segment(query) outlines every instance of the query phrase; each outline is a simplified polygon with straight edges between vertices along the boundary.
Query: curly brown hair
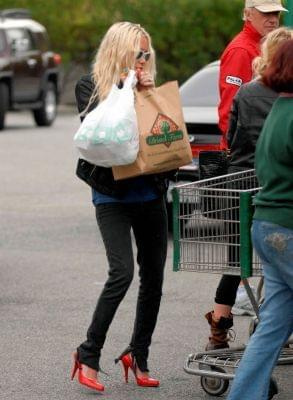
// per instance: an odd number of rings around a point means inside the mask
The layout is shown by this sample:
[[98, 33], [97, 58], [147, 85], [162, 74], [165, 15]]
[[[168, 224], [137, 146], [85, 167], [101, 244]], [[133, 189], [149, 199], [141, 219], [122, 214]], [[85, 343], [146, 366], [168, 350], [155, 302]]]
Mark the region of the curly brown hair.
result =
[[280, 45], [273, 57], [271, 63], [265, 72], [262, 78], [263, 83], [278, 93], [283, 92], [289, 93], [293, 93], [293, 39], [286, 41]]

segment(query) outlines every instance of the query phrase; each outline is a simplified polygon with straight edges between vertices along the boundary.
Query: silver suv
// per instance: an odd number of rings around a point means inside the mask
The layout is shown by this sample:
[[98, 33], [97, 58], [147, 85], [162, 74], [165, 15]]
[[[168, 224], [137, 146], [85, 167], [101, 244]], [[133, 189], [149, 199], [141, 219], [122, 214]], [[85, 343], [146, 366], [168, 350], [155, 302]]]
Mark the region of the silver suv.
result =
[[218, 80], [219, 78], [219, 61], [214, 61], [195, 73], [184, 83], [180, 86], [180, 93], [184, 117], [188, 133], [193, 155], [193, 160], [191, 164], [181, 167], [178, 172], [176, 182], [171, 182], [167, 195], [167, 204], [170, 230], [172, 227], [172, 196], [171, 192], [174, 185], [181, 183], [186, 183], [195, 181], [199, 179], [198, 156], [200, 151], [211, 150], [218, 150], [221, 137], [221, 133], [218, 127], [218, 113], [217, 108], [219, 100]]

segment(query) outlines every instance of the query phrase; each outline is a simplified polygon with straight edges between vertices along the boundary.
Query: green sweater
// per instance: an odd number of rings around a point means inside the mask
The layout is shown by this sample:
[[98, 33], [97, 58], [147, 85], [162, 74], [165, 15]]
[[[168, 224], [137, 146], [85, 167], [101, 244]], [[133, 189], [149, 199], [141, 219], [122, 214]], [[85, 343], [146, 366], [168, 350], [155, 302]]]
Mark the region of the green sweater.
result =
[[254, 203], [256, 206], [254, 217], [255, 219], [268, 221], [288, 228], [293, 229], [293, 97], [279, 97], [275, 102], [268, 117], [264, 125], [256, 147], [255, 160], [256, 173], [262, 190], [256, 195]]

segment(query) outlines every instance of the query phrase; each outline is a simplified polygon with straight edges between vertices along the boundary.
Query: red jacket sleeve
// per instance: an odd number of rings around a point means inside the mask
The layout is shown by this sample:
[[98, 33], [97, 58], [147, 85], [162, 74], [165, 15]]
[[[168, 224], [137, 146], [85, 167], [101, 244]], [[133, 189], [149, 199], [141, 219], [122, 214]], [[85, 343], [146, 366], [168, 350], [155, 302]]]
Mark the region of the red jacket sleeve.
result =
[[219, 127], [222, 132], [221, 148], [226, 149], [227, 145], [226, 135], [228, 127], [228, 123], [229, 115], [233, 99], [240, 86], [244, 83], [249, 82], [252, 78], [252, 58], [248, 51], [242, 48], [234, 48], [224, 54], [221, 60], [219, 84], [220, 98], [220, 102], [218, 107], [219, 121]]

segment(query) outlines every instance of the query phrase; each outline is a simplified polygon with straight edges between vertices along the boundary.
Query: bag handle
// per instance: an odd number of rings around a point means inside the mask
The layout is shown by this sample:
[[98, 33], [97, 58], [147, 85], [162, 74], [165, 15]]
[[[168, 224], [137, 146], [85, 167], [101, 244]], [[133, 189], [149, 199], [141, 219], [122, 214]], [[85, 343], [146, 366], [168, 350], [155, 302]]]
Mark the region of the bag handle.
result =
[[134, 88], [137, 82], [136, 73], [134, 70], [129, 70], [129, 72], [126, 79], [125, 80], [123, 85], [123, 89], [127, 89], [132, 88], [130, 89]]

